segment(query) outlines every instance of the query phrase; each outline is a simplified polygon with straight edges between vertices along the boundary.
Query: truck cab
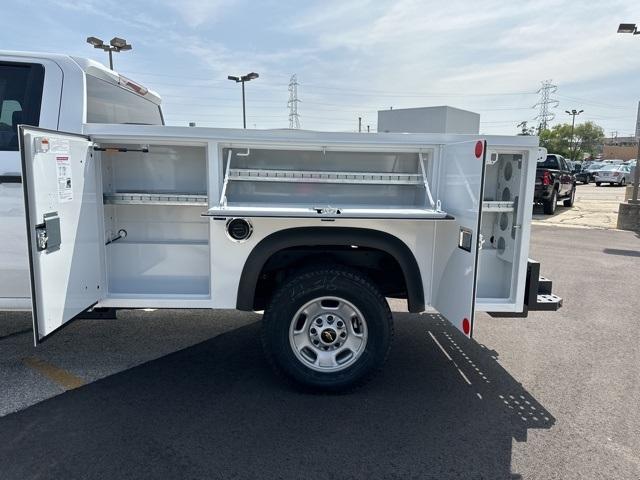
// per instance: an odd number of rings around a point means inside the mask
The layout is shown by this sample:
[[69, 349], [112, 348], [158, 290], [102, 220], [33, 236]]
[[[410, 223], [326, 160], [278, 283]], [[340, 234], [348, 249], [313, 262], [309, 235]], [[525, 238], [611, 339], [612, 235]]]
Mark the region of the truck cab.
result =
[[85, 124], [135, 124], [164, 125], [160, 98], [156, 93], [92, 60], [62, 55], [35, 53], [0, 51], [0, 226], [0, 310], [31, 309], [24, 203], [17, 126], [21, 124], [81, 134]]

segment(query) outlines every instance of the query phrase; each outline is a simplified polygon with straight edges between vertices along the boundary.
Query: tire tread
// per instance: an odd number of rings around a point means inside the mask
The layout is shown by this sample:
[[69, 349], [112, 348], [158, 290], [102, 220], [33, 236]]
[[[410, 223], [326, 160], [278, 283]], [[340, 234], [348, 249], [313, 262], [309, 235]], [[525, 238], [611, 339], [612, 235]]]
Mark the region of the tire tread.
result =
[[[357, 283], [374, 295], [385, 311], [385, 318], [389, 328], [389, 341], [383, 357], [376, 367], [371, 369], [368, 373], [348, 386], [336, 388], [332, 387], [321, 388], [336, 393], [348, 393], [361, 387], [369, 382], [379, 374], [388, 358], [394, 335], [394, 329], [392, 313], [385, 298], [372, 281], [365, 275], [352, 268], [338, 265], [316, 267], [304, 268], [293, 273], [276, 291], [269, 302], [262, 319], [263, 327], [261, 331], [261, 341], [266, 358], [269, 364], [279, 377], [300, 388], [301, 384], [287, 374], [278, 363], [269, 347], [267, 336], [268, 327], [271, 322], [276, 321], [274, 305], [289, 301], [286, 297], [288, 290], [295, 284], [303, 281], [312, 279], [317, 276], [330, 275], [339, 275]], [[312, 387], [307, 385], [302, 387], [312, 390], [317, 390], [321, 387]]]

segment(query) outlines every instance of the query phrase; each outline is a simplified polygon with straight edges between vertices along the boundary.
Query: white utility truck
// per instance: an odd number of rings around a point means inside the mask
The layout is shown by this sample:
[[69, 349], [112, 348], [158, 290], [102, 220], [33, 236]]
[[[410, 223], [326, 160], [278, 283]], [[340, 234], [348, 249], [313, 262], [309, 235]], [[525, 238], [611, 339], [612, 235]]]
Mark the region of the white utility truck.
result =
[[[80, 133], [23, 124], [18, 127], [26, 217], [32, 308], [36, 344], [90, 308], [187, 308], [263, 310], [263, 342], [267, 356], [277, 368], [296, 381], [316, 388], [341, 389], [360, 383], [383, 365], [393, 334], [392, 317], [385, 297], [406, 298], [411, 313], [435, 309], [470, 338], [476, 310], [511, 316], [526, 315], [529, 309], [556, 310], [562, 301], [550, 293], [550, 281], [539, 281], [539, 264], [528, 261], [532, 203], [537, 159], [547, 153], [538, 147], [537, 137], [428, 134], [380, 134], [326, 133], [292, 130], [269, 131], [89, 123], [88, 118]], [[82, 68], [78, 86], [92, 73]], [[81, 85], [79, 95], [86, 104], [88, 93]]]

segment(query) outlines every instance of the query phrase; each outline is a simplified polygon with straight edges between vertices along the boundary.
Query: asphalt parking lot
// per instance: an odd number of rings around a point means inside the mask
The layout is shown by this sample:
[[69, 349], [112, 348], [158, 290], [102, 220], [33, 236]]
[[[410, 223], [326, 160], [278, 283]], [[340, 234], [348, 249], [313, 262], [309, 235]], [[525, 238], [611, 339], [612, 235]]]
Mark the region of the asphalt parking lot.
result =
[[554, 292], [564, 297], [564, 307], [556, 313], [532, 312], [527, 319], [494, 318], [480, 313], [473, 341], [467, 341], [438, 316], [396, 313], [396, 339], [386, 368], [376, 380], [349, 395], [316, 395], [297, 391], [274, 376], [264, 362], [259, 343], [259, 315], [234, 312], [196, 312], [192, 311], [120, 312], [118, 320], [79, 320], [34, 350], [31, 344], [28, 314], [5, 314], [0, 320], [0, 460], [2, 479], [63, 478], [444, 478], [531, 479], [640, 478], [640, 378], [636, 312], [640, 311], [640, 238], [632, 232], [535, 225], [530, 256], [542, 262], [542, 274], [554, 280]]

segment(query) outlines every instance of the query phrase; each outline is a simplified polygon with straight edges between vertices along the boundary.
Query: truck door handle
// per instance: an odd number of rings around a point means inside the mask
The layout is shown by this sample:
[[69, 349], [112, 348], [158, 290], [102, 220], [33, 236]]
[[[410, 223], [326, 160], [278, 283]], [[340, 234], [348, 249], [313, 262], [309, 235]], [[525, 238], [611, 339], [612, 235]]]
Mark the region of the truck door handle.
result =
[[21, 184], [22, 182], [22, 177], [19, 175], [0, 175], [0, 184], [5, 184], [3, 183], [12, 184]]
[[61, 243], [60, 218], [57, 212], [51, 212], [43, 214], [43, 223], [35, 226], [37, 251], [46, 251], [46, 253], [50, 253], [54, 251], [59, 250]]

